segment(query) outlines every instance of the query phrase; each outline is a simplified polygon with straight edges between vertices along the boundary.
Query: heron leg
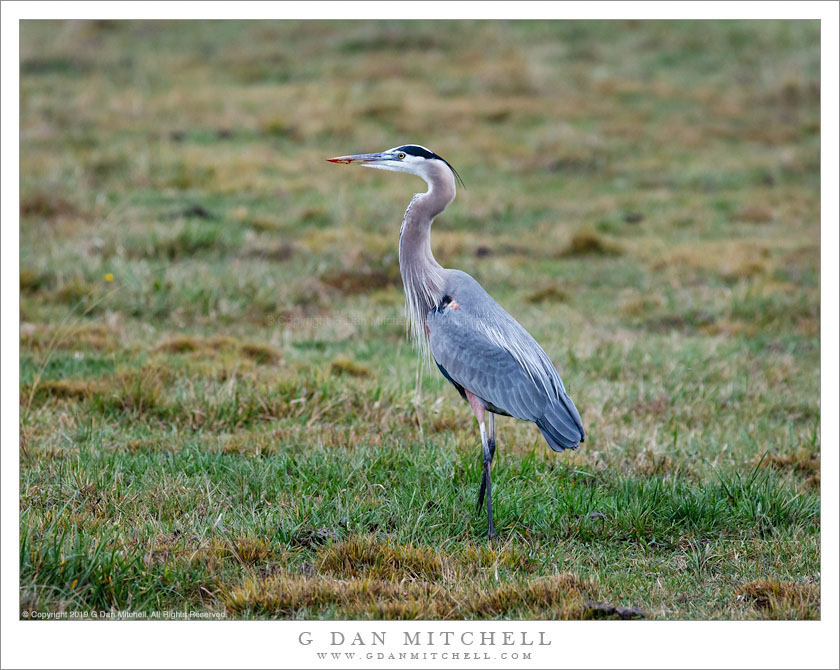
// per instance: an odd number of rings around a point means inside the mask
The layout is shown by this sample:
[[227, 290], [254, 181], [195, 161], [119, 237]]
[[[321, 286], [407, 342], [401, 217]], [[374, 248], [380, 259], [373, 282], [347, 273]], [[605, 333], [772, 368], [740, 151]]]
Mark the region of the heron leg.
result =
[[[494, 456], [496, 447], [494, 414], [490, 411], [489, 416], [489, 436], [487, 439], [490, 452], [490, 460], [491, 464]], [[482, 468], [482, 477], [476, 508], [476, 512], [480, 511], [483, 505], [487, 481], [487, 475]]]
[[498, 537], [493, 524], [492, 503], [492, 489], [490, 469], [493, 453], [490, 448], [483, 420], [480, 424], [483, 452], [483, 473], [482, 484], [486, 484], [488, 523], [488, 538], [492, 540]]
[[479, 425], [480, 429], [483, 453], [483, 467], [482, 482], [479, 497], [479, 509], [482, 502], [485, 489], [487, 494], [488, 526], [488, 538], [492, 540], [498, 537], [493, 524], [490, 467], [495, 450], [494, 427], [493, 413], [490, 413], [491, 430], [493, 434], [493, 446], [491, 450], [485, 425], [485, 407], [483, 401], [465, 388], [465, 394]]

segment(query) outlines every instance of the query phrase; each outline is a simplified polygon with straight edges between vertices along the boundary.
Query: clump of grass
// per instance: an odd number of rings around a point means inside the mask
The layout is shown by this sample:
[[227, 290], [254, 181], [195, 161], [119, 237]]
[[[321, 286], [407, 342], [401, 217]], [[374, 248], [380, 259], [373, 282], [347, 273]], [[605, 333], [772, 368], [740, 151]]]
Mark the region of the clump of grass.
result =
[[[252, 212], [244, 207], [239, 207], [230, 212], [230, 215], [233, 219], [257, 232], [275, 233], [283, 227], [283, 220], [277, 217], [258, 212]], [[293, 249], [293, 245], [287, 243], [283, 243], [280, 248], [288, 248], [290, 253]], [[255, 247], [254, 252], [259, 251]]]
[[[43, 402], [50, 398], [69, 399], [67, 398], [83, 399], [91, 397], [95, 393], [102, 389], [102, 384], [95, 381], [68, 379], [60, 379], [58, 380], [41, 380], [35, 388], [32, 397], [33, 401]], [[32, 389], [23, 389], [21, 395], [22, 399], [30, 397]]]
[[283, 443], [279, 435], [273, 432], [267, 433], [257, 433], [248, 431], [247, 433], [234, 433], [233, 435], [227, 436], [222, 440], [220, 447], [221, 452], [225, 454], [232, 454], [256, 456], [265, 456], [282, 448]]
[[326, 528], [310, 529], [312, 528], [299, 531], [292, 539], [294, 545], [310, 548], [333, 542], [337, 539], [338, 533], [334, 530], [330, 528]]
[[280, 138], [295, 139], [299, 138], [299, 129], [286, 118], [271, 117], [263, 119], [259, 123], [259, 128], [261, 132], [267, 135]]
[[624, 316], [634, 318], [652, 314], [661, 311], [663, 304], [662, 300], [659, 296], [638, 295], [634, 295], [621, 302], [621, 311]]
[[300, 217], [303, 222], [310, 225], [325, 226], [334, 223], [330, 214], [324, 207], [309, 207], [302, 210], [300, 214]]
[[452, 559], [440, 554], [428, 547], [418, 547], [379, 541], [370, 536], [354, 536], [342, 542], [326, 546], [320, 556], [320, 570], [341, 576], [358, 578], [363, 575], [367, 577], [397, 581], [405, 579], [434, 581], [444, 579], [453, 573]]
[[331, 364], [330, 369], [331, 373], [338, 376], [347, 375], [359, 378], [366, 378], [371, 376], [370, 370], [346, 357], [337, 357]]
[[682, 312], [659, 314], [644, 320], [642, 325], [651, 332], [660, 332], [679, 331], [687, 333], [708, 332], [713, 328], [719, 319], [715, 314], [701, 309], [688, 309]]
[[21, 196], [20, 211], [21, 217], [37, 217], [45, 219], [51, 219], [74, 216], [79, 214], [79, 210], [76, 205], [56, 191], [48, 192], [39, 190]]
[[504, 584], [487, 593], [477, 592], [470, 600], [468, 606], [471, 613], [480, 617], [493, 618], [507, 615], [514, 611], [535, 612], [550, 612], [552, 618], [578, 618], [584, 609], [583, 594], [590, 587], [575, 575], [561, 574], [539, 579], [523, 584]]
[[570, 301], [571, 297], [568, 292], [554, 285], [549, 285], [530, 294], [525, 298], [528, 302], [536, 304], [547, 302], [552, 302], [565, 303]]
[[346, 295], [364, 294], [390, 287], [398, 287], [400, 279], [398, 271], [391, 269], [381, 269], [344, 270], [335, 270], [327, 272], [320, 277], [321, 282], [337, 290]]
[[[160, 344], [156, 347], [156, 351], [179, 354], [194, 352], [200, 348], [203, 349], [208, 343], [202, 339], [190, 336], [179, 336], [170, 339]], [[215, 338], [213, 344], [209, 347], [213, 351], [217, 350], [222, 343], [227, 343], [227, 339]]]
[[603, 170], [606, 165], [606, 159], [601, 153], [581, 151], [577, 153], [567, 152], [563, 155], [557, 158], [552, 158], [545, 163], [545, 170], [551, 173], [574, 174], [588, 174], [597, 173]]
[[734, 212], [731, 216], [732, 220], [738, 222], [744, 222], [756, 224], [765, 224], [773, 221], [774, 217], [774, 213], [773, 209], [766, 205], [760, 204], [750, 204]]
[[507, 545], [500, 547], [482, 543], [478, 545], [472, 544], [461, 547], [454, 558], [464, 572], [473, 573], [481, 569], [503, 567], [515, 572], [529, 572], [536, 567], [535, 562], [529, 558], [527, 552], [520, 547], [513, 545]]
[[812, 475], [820, 472], [820, 454], [801, 448], [794, 452], [786, 454], [768, 454], [761, 462], [767, 467], [771, 467], [780, 471], [791, 470], [803, 475]]
[[198, 356], [213, 356], [218, 353], [228, 351], [238, 353], [260, 365], [276, 363], [281, 359], [282, 355], [278, 350], [270, 346], [257, 343], [244, 342], [236, 338], [223, 336], [207, 338], [187, 335], [181, 335], [169, 339], [156, 346], [154, 350], [158, 352], [178, 354], [194, 354]]
[[560, 254], [561, 257], [600, 256], [616, 256], [621, 254], [621, 250], [618, 245], [606, 239], [594, 232], [581, 230], [575, 233], [570, 243]]
[[289, 617], [301, 610], [317, 612], [329, 606], [339, 605], [357, 608], [361, 606], [372, 607], [381, 602], [397, 602], [420, 590], [416, 587], [406, 586], [394, 582], [371, 579], [349, 581], [325, 577], [308, 579], [297, 576], [280, 576], [260, 581], [248, 579], [245, 583], [224, 593], [222, 597], [227, 609], [237, 614], [251, 614], [256, 616]]
[[794, 452], [786, 454], [766, 454], [757, 462], [763, 467], [768, 467], [780, 471], [792, 471], [805, 477], [804, 487], [819, 490], [821, 482], [821, 460], [820, 455], [804, 448], [800, 448]]
[[820, 595], [817, 584], [779, 581], [771, 579], [762, 579], [741, 585], [735, 592], [737, 598], [745, 600], [758, 610], [766, 619], [818, 619], [820, 615]]
[[282, 357], [281, 353], [276, 349], [270, 346], [256, 343], [243, 343], [240, 348], [241, 353], [246, 357], [252, 360], [259, 365], [265, 365], [277, 363]]
[[741, 263], [729, 270], [722, 273], [722, 276], [729, 281], [735, 281], [743, 279], [749, 279], [767, 274], [768, 267], [765, 263], [753, 260]]
[[661, 476], [672, 472], [674, 468], [674, 463], [672, 458], [666, 454], [657, 454], [651, 449], [645, 449], [636, 459], [634, 465], [635, 472], [648, 476]]
[[[263, 244], [245, 249], [241, 255], [250, 258], [257, 258], [273, 262], [283, 262], [291, 259], [295, 251], [294, 246], [285, 242], [280, 244], [267, 245]], [[260, 227], [251, 221], [250, 225], [255, 228]]]
[[[90, 322], [84, 322], [68, 327], [66, 333], [54, 341], [54, 351], [62, 350], [107, 352], [126, 348], [126, 342], [120, 341], [119, 332], [102, 323]], [[37, 329], [21, 338], [21, 345], [36, 351], [47, 349], [54, 334], [45, 329]]]
[[171, 381], [171, 372], [167, 369], [154, 366], [148, 366], [138, 371], [124, 371], [107, 380], [100, 381], [95, 398], [95, 404], [99, 411], [104, 413], [119, 412], [128, 412], [135, 416], [145, 414], [160, 414], [165, 412], [164, 393], [165, 385]]
[[254, 564], [266, 561], [274, 555], [270, 544], [265, 538], [246, 536], [241, 536], [232, 541], [232, 548], [236, 555], [243, 563], [250, 564]]
[[415, 593], [416, 589], [409, 588], [403, 597], [396, 600], [378, 600], [374, 602], [361, 602], [345, 604], [342, 609], [347, 617], [353, 619], [397, 620], [429, 620], [458, 618], [458, 616], [452, 616], [447, 613], [456, 611], [454, 603], [449, 603], [449, 599], [442, 595], [435, 596], [435, 600], [420, 597]]
[[480, 619], [511, 615], [565, 619], [586, 618], [589, 611], [584, 596], [594, 587], [571, 574], [561, 574], [524, 583], [511, 583], [495, 586], [466, 582], [455, 584], [448, 588], [425, 581], [381, 579], [368, 575], [360, 579], [349, 580], [326, 576], [303, 578], [297, 575], [280, 575], [263, 580], [248, 579], [241, 585], [225, 592], [223, 598], [226, 607], [235, 613], [266, 617], [289, 618], [304, 612], [318, 614], [331, 607], [338, 607], [336, 614], [357, 618], [409, 619]]
[[93, 285], [81, 278], [75, 277], [68, 280], [61, 285], [54, 294], [57, 301], [63, 304], [72, 306], [85, 301], [92, 296], [94, 289]]
[[20, 291], [23, 293], [36, 293], [51, 286], [54, 281], [54, 276], [48, 272], [37, 272], [27, 269], [20, 269], [19, 278]]

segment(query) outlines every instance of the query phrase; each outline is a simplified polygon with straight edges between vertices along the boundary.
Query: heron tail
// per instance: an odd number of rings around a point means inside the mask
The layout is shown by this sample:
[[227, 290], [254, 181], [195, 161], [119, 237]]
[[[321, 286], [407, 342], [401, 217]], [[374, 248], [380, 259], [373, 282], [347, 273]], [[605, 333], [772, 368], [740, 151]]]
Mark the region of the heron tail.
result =
[[572, 400], [565, 393], [561, 393], [561, 397], [547, 408], [542, 418], [536, 421], [537, 425], [550, 447], [555, 451], [561, 451], [565, 449], [574, 449], [585, 440], [585, 434], [580, 416]]

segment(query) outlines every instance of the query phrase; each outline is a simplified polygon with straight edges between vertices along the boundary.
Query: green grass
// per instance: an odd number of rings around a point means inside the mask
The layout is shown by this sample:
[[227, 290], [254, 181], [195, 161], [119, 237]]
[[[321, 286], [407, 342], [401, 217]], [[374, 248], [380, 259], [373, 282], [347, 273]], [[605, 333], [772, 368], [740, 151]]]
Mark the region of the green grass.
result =
[[[23, 22], [21, 37], [21, 609], [225, 610], [230, 616], [296, 618], [594, 618], [618, 615], [596, 603], [639, 608], [651, 619], [819, 619], [820, 545], [819, 25], [815, 22], [69, 22]], [[387, 147], [417, 141], [448, 157], [468, 184], [432, 231], [439, 262], [472, 273], [541, 343], [557, 364], [585, 422], [588, 439], [578, 452], [551, 453], [532, 424], [499, 420], [493, 507], [500, 543], [486, 542], [486, 517], [473, 511], [480, 477], [480, 451], [470, 410], [438, 374], [421, 374], [405, 333], [395, 241], [403, 209], [421, 184], [416, 178], [336, 167], [325, 157]]]

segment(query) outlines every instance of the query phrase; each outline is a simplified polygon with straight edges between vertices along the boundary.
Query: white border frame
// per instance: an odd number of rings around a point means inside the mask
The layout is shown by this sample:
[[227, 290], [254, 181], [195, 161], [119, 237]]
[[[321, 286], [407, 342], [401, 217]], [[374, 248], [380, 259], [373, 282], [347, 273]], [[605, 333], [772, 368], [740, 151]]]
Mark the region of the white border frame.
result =
[[[342, 667], [340, 662], [319, 664], [311, 648], [297, 644], [298, 634], [311, 630], [316, 637], [342, 630], [349, 638], [356, 632], [387, 631], [394, 642], [402, 631], [547, 631], [553, 646], [537, 649], [526, 667], [580, 667], [673, 668], [684, 667], [838, 667], [838, 446], [840, 439], [838, 428], [838, 267], [838, 191], [838, 4], [834, 2], [567, 2], [412, 2], [396, 3], [374, 2], [272, 3], [250, 2], [3, 2], [2, 7], [2, 184], [0, 190], [2, 211], [2, 320], [0, 397], [2, 413], [2, 599], [0, 603], [2, 667], [207, 667]], [[435, 18], [700, 19], [822, 19], [821, 317], [822, 417], [822, 620], [818, 622], [652, 622], [629, 624], [617, 622], [346, 622], [144, 622], [101, 625], [67, 622], [56, 624], [20, 622], [18, 606], [18, 442], [19, 310], [18, 151], [18, 76], [19, 20], [30, 18], [151, 18], [159, 17], [187, 19], [394, 18]], [[487, 667], [487, 661], [426, 659], [409, 667]], [[376, 662], [376, 667], [400, 667], [400, 663]], [[352, 664], [348, 667], [367, 667], [371, 660]], [[446, 652], [442, 646], [425, 650]]]

